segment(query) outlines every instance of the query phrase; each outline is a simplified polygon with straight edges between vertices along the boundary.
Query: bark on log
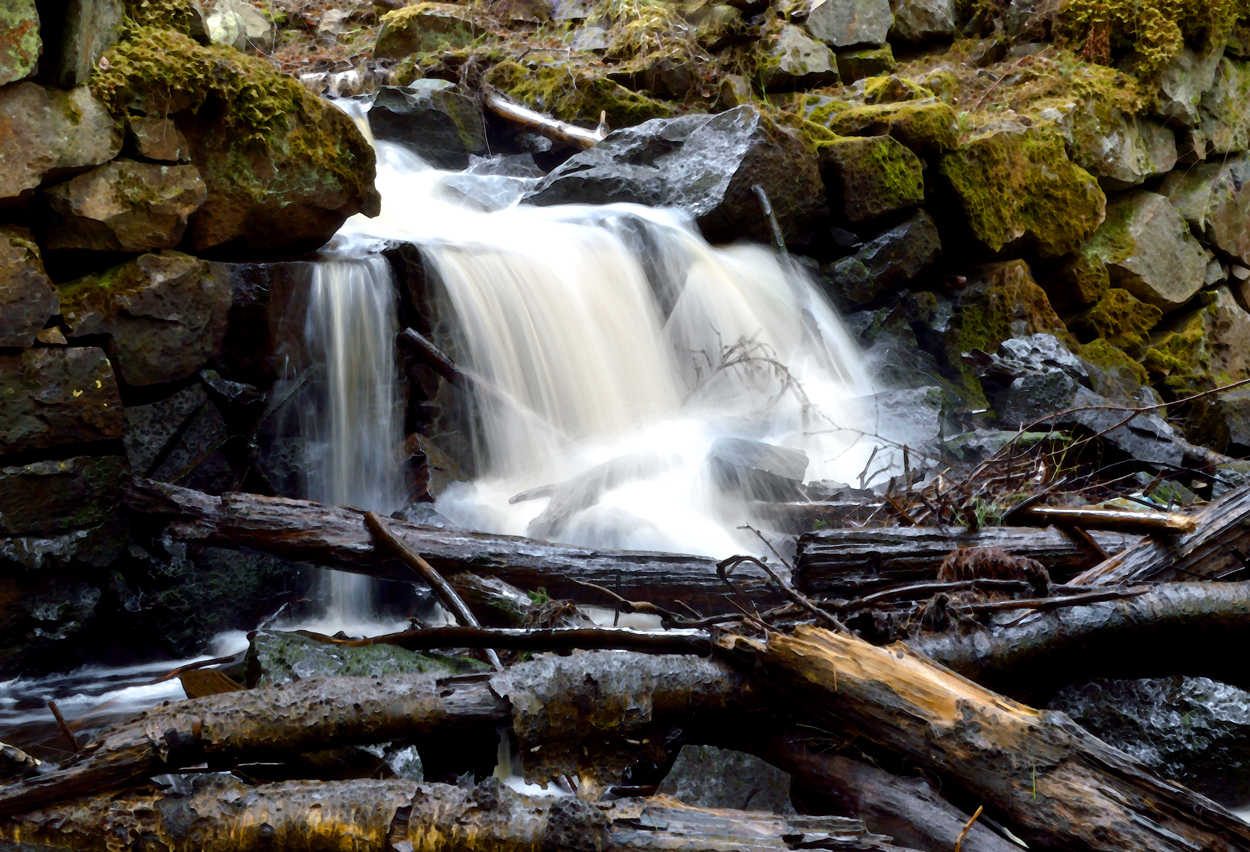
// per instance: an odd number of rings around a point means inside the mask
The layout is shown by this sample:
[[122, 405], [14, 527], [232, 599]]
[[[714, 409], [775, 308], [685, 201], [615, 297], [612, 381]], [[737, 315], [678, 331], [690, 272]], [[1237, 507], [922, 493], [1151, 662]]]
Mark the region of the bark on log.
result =
[[[934, 579], [942, 560], [957, 547], [974, 548], [997, 547], [1012, 555], [1030, 557], [1042, 563], [1058, 583], [1099, 562], [1101, 557], [1087, 544], [1059, 530], [1013, 527], [993, 527], [970, 533], [963, 527], [887, 527], [883, 528], [843, 528], [807, 533], [800, 537], [795, 570], [795, 585], [806, 594], [820, 597], [853, 598], [890, 585]], [[1119, 533], [1091, 533], [1095, 541], [1109, 553], [1119, 552], [1140, 540], [1136, 537]]]
[[1018, 515], [1021, 521], [1075, 527], [1091, 530], [1104, 530], [1143, 534], [1173, 535], [1192, 532], [1196, 524], [1195, 519], [1188, 515], [1172, 512], [1161, 512], [1039, 506], [1030, 506], [1020, 511]]
[[522, 742], [539, 750], [526, 754], [537, 777], [543, 780], [565, 772], [605, 778], [629, 764], [626, 757], [645, 751], [629, 741], [648, 739], [659, 746], [670, 728], [692, 723], [710, 727], [759, 701], [746, 679], [724, 665], [692, 657], [656, 657], [614, 651], [541, 658], [514, 666], [488, 680], [478, 676], [438, 680], [426, 674], [373, 678], [313, 678], [281, 686], [169, 703], [101, 733], [79, 756], [51, 772], [0, 787], [0, 817], [112, 789], [140, 779], [209, 761], [212, 766], [286, 758], [312, 751], [475, 729], [493, 729], [511, 724]]
[[1130, 679], [1182, 674], [1204, 676], [1250, 689], [1250, 668], [1246, 667], [1244, 649], [1250, 640], [1250, 582], [1232, 583], [1162, 583], [1145, 594], [1120, 600], [1072, 607], [1060, 611], [1031, 615], [1015, 625], [922, 636], [907, 642], [912, 649], [991, 689], [1043, 704], [1058, 687], [1099, 677]]
[[[526, 538], [427, 528], [394, 520], [390, 525], [393, 532], [446, 576], [463, 571], [497, 577], [526, 590], [546, 588], [551, 597], [605, 605], [607, 596], [592, 592], [577, 581], [606, 587], [628, 599], [647, 600], [672, 609], [678, 600], [707, 614], [738, 612], [726, 601], [727, 588], [718, 576], [714, 560], [699, 556], [631, 551], [609, 551], [547, 543]], [[417, 579], [412, 570], [385, 548], [378, 548], [364, 522], [364, 510], [299, 500], [230, 492], [220, 497], [139, 478], [126, 486], [124, 498], [131, 512], [169, 521], [166, 530], [175, 540], [257, 550], [297, 562], [305, 562], [386, 579], [411, 582]], [[758, 587], [752, 598], [762, 610], [783, 600], [766, 587]]]
[[1077, 576], [1071, 583], [1079, 585], [1099, 585], [1142, 582], [1148, 580], [1222, 578], [1246, 567], [1245, 555], [1250, 549], [1250, 487], [1244, 487], [1229, 493], [1207, 506], [1196, 518], [1196, 529], [1191, 533], [1167, 539], [1146, 539]]
[[1034, 710], [974, 684], [900, 644], [881, 649], [855, 638], [801, 626], [793, 635], [774, 634], [766, 641], [727, 636], [721, 644], [792, 700], [791, 706], [830, 730], [849, 735], [916, 763], [966, 791], [1033, 848], [1112, 852], [1228, 852], [1250, 850], [1250, 826], [1214, 802], [1157, 778], [1134, 760], [1093, 737], [1062, 714]]
[[593, 803], [574, 797], [530, 797], [516, 794], [492, 778], [473, 788], [410, 781], [292, 782], [250, 787], [232, 779], [213, 779], [188, 796], [141, 793], [118, 798], [102, 795], [0, 821], [0, 846], [12, 852], [67, 850], [101, 852], [165, 850], [172, 852], [267, 852], [290, 849], [347, 850], [354, 852], [560, 852], [649, 852], [787, 852], [802, 843], [825, 842], [828, 848], [904, 852], [884, 838], [868, 833], [858, 820], [835, 817], [782, 817], [770, 813], [690, 808], [664, 796]]
[[443, 648], [491, 648], [514, 651], [591, 650], [627, 650], [651, 654], [709, 654], [713, 648], [710, 635], [702, 630], [684, 629], [645, 631], [628, 628], [594, 627], [520, 628], [489, 628], [458, 626], [425, 628], [361, 639], [339, 639], [302, 630], [294, 631], [300, 635], [330, 644], [352, 647], [387, 644], [415, 651], [425, 651]]

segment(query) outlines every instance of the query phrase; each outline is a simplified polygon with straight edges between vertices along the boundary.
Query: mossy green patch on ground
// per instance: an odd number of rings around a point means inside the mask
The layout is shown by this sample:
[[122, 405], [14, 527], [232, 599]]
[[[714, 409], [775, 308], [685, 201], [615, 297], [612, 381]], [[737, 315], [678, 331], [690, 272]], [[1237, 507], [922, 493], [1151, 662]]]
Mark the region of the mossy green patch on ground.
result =
[[475, 660], [438, 654], [410, 651], [391, 645], [380, 644], [357, 647], [336, 645], [317, 641], [294, 633], [267, 631], [259, 631], [253, 639], [246, 658], [248, 684], [254, 687], [274, 686], [312, 677], [335, 676], [357, 676], [380, 677], [388, 675], [432, 673], [445, 676], [479, 671], [489, 668]]
[[614, 127], [630, 126], [652, 118], [670, 116], [676, 111], [676, 106], [630, 90], [606, 78], [602, 73], [576, 64], [546, 65], [531, 68], [516, 61], [505, 61], [494, 66], [483, 77], [484, 82], [525, 106], [543, 111], [565, 121], [597, 124], [601, 113], [605, 113], [609, 124]]
[[1149, 332], [1161, 321], [1163, 314], [1159, 308], [1143, 303], [1126, 290], [1111, 287], [1094, 306], [1077, 315], [1068, 325], [1076, 333], [1103, 339], [1110, 345], [1124, 349], [1135, 349], [1146, 342]]

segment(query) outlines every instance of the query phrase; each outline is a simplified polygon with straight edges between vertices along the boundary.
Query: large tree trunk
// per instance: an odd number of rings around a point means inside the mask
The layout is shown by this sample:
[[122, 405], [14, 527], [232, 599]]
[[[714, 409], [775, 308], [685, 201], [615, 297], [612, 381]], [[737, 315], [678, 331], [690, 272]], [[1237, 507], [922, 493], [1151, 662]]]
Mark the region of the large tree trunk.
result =
[[765, 641], [726, 636], [722, 645], [790, 699], [792, 708], [832, 731], [859, 737], [861, 742], [915, 763], [965, 791], [1033, 848], [1114, 852], [1228, 852], [1250, 850], [1250, 827], [1214, 802], [1157, 778], [1134, 760], [1096, 739], [1062, 714], [1035, 710], [982, 688], [899, 644], [880, 649], [856, 638], [802, 626], [792, 635], [774, 633]]
[[[1029, 557], [1042, 563], [1059, 583], [1098, 563], [1103, 557], [1087, 543], [1055, 528], [991, 527], [972, 532], [962, 527], [878, 527], [874, 528], [840, 528], [808, 533], [800, 536], [795, 568], [795, 585], [811, 596], [851, 598], [891, 585], [933, 580], [941, 563], [955, 548], [999, 548], [1011, 555]], [[1139, 537], [1125, 534], [1097, 532], [1090, 535], [1106, 553], [1116, 553], [1140, 541]]]
[[[672, 609], [678, 600], [707, 614], [737, 611], [724, 599], [729, 589], [718, 576], [715, 561], [706, 557], [648, 552], [608, 551], [554, 544], [525, 538], [435, 529], [392, 520], [391, 530], [439, 571], [449, 575], [465, 571], [498, 578], [531, 592], [543, 587], [554, 598], [611, 606], [611, 597], [580, 584], [593, 582], [631, 600], [646, 600]], [[174, 540], [256, 550], [284, 558], [387, 579], [411, 582], [419, 579], [387, 547], [377, 547], [364, 522], [364, 510], [299, 500], [232, 492], [219, 497], [140, 478], [126, 487], [124, 500], [133, 513], [169, 522], [165, 528]], [[782, 598], [763, 587], [753, 594], [757, 606], [771, 606]]]
[[825, 842], [837, 849], [905, 852], [867, 831], [858, 820], [833, 817], [781, 817], [769, 813], [691, 808], [665, 797], [593, 803], [574, 797], [530, 797], [516, 794], [492, 778], [475, 788], [404, 781], [292, 782], [250, 787], [232, 779], [219, 778], [205, 783], [189, 797], [141, 792], [118, 798], [100, 795], [0, 821], [0, 846], [12, 852], [107, 852], [165, 850], [172, 852], [270, 852], [274, 850], [350, 850], [354, 852], [562, 852], [733, 852], [787, 852], [802, 843]]

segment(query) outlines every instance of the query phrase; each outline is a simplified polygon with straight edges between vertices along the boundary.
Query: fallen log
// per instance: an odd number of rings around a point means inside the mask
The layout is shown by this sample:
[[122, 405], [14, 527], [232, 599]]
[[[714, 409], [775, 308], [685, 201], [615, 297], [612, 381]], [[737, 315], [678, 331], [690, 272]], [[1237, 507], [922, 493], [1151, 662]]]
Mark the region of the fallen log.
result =
[[1192, 532], [1197, 524], [1192, 516], [1174, 512], [1162, 512], [1040, 506], [1031, 506], [1021, 510], [1016, 516], [1021, 522], [1031, 522], [1064, 527], [1078, 527], [1083, 529], [1114, 531], [1147, 535], [1173, 535]]
[[300, 635], [330, 644], [351, 647], [388, 644], [415, 651], [424, 651], [445, 648], [491, 648], [514, 651], [595, 650], [626, 650], [652, 654], [685, 654], [708, 655], [712, 649], [710, 634], [700, 630], [684, 629], [646, 631], [627, 628], [597, 627], [519, 628], [488, 628], [460, 626], [419, 629], [361, 639], [339, 639], [303, 630], [294, 631]]
[[509, 100], [497, 92], [487, 89], [485, 102], [487, 107], [498, 116], [560, 143], [586, 149], [596, 146], [607, 135], [600, 129], [592, 131], [559, 120], [535, 111]]
[[291, 782], [249, 787], [234, 779], [215, 778], [184, 797], [147, 792], [120, 797], [96, 796], [0, 821], [0, 843], [13, 852], [64, 850], [206, 852], [267, 852], [290, 849], [350, 849], [356, 852], [462, 852], [592, 850], [599, 852], [724, 852], [783, 852], [819, 843], [824, 848], [904, 852], [883, 837], [870, 834], [858, 820], [835, 817], [786, 817], [760, 812], [690, 808], [665, 796], [594, 803], [573, 797], [533, 797], [519, 795], [492, 778], [474, 788], [407, 781]]
[[[548, 543], [526, 538], [453, 530], [439, 530], [392, 520], [389, 525], [394, 534], [446, 576], [465, 571], [499, 578], [519, 588], [535, 591], [543, 587], [554, 598], [604, 605], [607, 598], [586, 588], [587, 583], [607, 588], [626, 598], [644, 599], [671, 609], [678, 601], [708, 614], [738, 611], [725, 599], [729, 590], [717, 574], [716, 561], [705, 557], [662, 553], [600, 550]], [[136, 479], [124, 487], [124, 501], [132, 513], [157, 520], [174, 540], [261, 551], [286, 559], [405, 582], [416, 580], [412, 570], [385, 547], [377, 547], [364, 522], [364, 510], [299, 500], [233, 492], [218, 497], [150, 480]], [[752, 600], [762, 609], [783, 601], [776, 592], [763, 585], [753, 587]]]
[[1133, 759], [1093, 737], [1062, 714], [1035, 710], [978, 686], [900, 644], [880, 649], [856, 638], [802, 626], [792, 635], [774, 633], [765, 641], [729, 635], [720, 641], [723, 648], [790, 699], [791, 709], [834, 732], [859, 738], [860, 744], [915, 763], [962, 790], [1032, 847], [1087, 852], [1177, 852], [1250, 850], [1250, 826], [1214, 802], [1154, 776]]
[[[799, 538], [794, 574], [796, 587], [812, 597], [853, 598], [887, 586], [934, 579], [943, 560], [956, 548], [998, 548], [1013, 556], [1026, 556], [1042, 563], [1058, 583], [1099, 562], [1103, 557], [1083, 541], [1054, 528], [991, 527], [972, 532], [962, 527], [888, 527], [880, 528], [840, 528], [807, 533]], [[1134, 536], [1110, 532], [1094, 532], [1091, 537], [1107, 552], [1116, 553], [1140, 540]]]
[[1153, 580], [1225, 578], [1247, 567], [1246, 551], [1250, 548], [1250, 486], [1232, 491], [1210, 504], [1197, 515], [1193, 532], [1165, 539], [1145, 539], [1082, 573], [1070, 582], [1079, 585], [1125, 584]]
[[759, 706], [760, 699], [743, 676], [721, 664], [692, 657], [661, 657], [615, 652], [543, 657], [511, 668], [489, 679], [473, 676], [440, 680], [428, 675], [401, 675], [384, 678], [314, 678], [279, 686], [169, 703], [104, 731], [76, 757], [56, 769], [0, 787], [0, 817], [124, 786], [134, 781], [206, 762], [215, 767], [289, 758], [307, 752], [474, 730], [492, 731], [510, 724], [535, 752], [527, 754], [528, 766], [548, 770], [541, 781], [569, 772], [616, 783], [608, 774], [620, 771], [648, 749], [636, 744], [646, 739], [661, 756], [667, 731], [696, 721], [703, 728]]
[[1250, 640], [1250, 583], [1162, 583], [1141, 594], [1120, 600], [1070, 607], [1061, 611], [1029, 615], [1010, 627], [1001, 625], [917, 637], [906, 643], [913, 649], [988, 688], [1043, 704], [1058, 687], [1101, 677], [1132, 679], [1180, 674], [1204, 676], [1250, 689], [1250, 672], [1245, 663], [1243, 649]]

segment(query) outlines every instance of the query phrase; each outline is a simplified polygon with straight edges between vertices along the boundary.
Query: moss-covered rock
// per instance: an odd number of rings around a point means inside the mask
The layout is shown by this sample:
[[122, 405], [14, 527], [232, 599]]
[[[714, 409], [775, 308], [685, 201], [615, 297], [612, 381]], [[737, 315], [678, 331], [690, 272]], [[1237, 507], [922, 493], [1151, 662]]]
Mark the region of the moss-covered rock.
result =
[[889, 135], [869, 137], [839, 137], [819, 144], [821, 171], [828, 194], [831, 211], [847, 222], [859, 222], [875, 218], [886, 213], [918, 205], [924, 200], [923, 164], [915, 154]]
[[852, 83], [865, 78], [890, 74], [897, 66], [891, 47], [887, 44], [879, 47], [848, 50], [839, 52], [837, 58], [838, 68], [844, 82]]
[[1219, 63], [1213, 84], [1202, 96], [1198, 128], [1208, 141], [1208, 153], [1224, 154], [1247, 150], [1250, 146], [1250, 124], [1245, 120], [1250, 107], [1250, 62], [1225, 56]]
[[101, 456], [38, 462], [14, 467], [0, 467], [0, 535], [54, 534], [94, 527], [116, 519], [120, 510], [117, 495], [127, 470], [125, 459], [118, 456]]
[[1054, 273], [1041, 282], [1056, 310], [1064, 314], [1076, 313], [1101, 299], [1111, 287], [1110, 278], [1106, 265], [1100, 260], [1082, 251], [1067, 257]]
[[1119, 288], [1110, 288], [1098, 302], [1072, 319], [1068, 325], [1071, 330], [1087, 338], [1100, 338], [1110, 345], [1124, 349], [1134, 349], [1147, 341], [1149, 331], [1155, 327], [1162, 318], [1162, 311], [1153, 305], [1143, 303], [1127, 291]]
[[192, 160], [208, 187], [208, 199], [192, 218], [188, 229], [194, 246], [199, 250], [224, 245], [253, 252], [300, 252], [321, 246], [352, 213], [376, 214], [381, 203], [373, 185], [375, 155], [348, 115], [315, 96], [293, 79], [281, 75], [265, 62], [222, 46], [205, 47], [175, 31], [136, 27], [106, 55], [107, 65], [93, 75], [90, 86], [115, 115], [173, 116], [192, 148]]
[[1250, 377], [1250, 314], [1241, 308], [1226, 286], [1201, 295], [1202, 306], [1169, 322], [1155, 333], [1143, 359], [1145, 367], [1162, 378], [1165, 386], [1180, 397], [1221, 386]]
[[0, 455], [27, 452], [80, 443], [95, 443], [121, 438], [125, 426], [119, 390], [111, 364], [101, 349], [87, 347], [50, 347], [0, 353]]
[[603, 113], [612, 128], [628, 127], [653, 118], [670, 116], [676, 112], [676, 106], [631, 90], [611, 80], [603, 73], [580, 64], [540, 65], [530, 67], [520, 62], [509, 60], [496, 64], [483, 76], [483, 81], [519, 103], [550, 114], [562, 120], [595, 126]]
[[883, 104], [925, 100], [936, 97], [935, 93], [916, 81], [897, 75], [890, 75], [866, 78], [855, 85], [865, 104]]
[[1114, 401], [1134, 401], [1138, 392], [1149, 380], [1149, 374], [1139, 361], [1130, 357], [1123, 351], [1101, 337], [1083, 345], [1078, 349], [1078, 354], [1086, 366], [1092, 388], [1097, 394]]
[[35, 0], [8, 0], [0, 9], [0, 86], [34, 75], [43, 46], [40, 34], [40, 20]]
[[418, 3], [388, 13], [383, 16], [373, 56], [379, 60], [400, 60], [414, 54], [427, 54], [470, 47], [482, 30], [468, 8], [449, 3]]
[[840, 80], [836, 57], [826, 45], [811, 38], [799, 27], [787, 24], [780, 27], [776, 32], [761, 38], [756, 47], [756, 77], [767, 92], [802, 90], [835, 84]]
[[955, 111], [948, 105], [935, 99], [921, 101], [848, 107], [844, 109], [825, 111], [828, 117], [823, 123], [834, 133], [841, 136], [870, 136], [889, 135], [917, 153], [941, 152], [954, 149], [957, 143]]

